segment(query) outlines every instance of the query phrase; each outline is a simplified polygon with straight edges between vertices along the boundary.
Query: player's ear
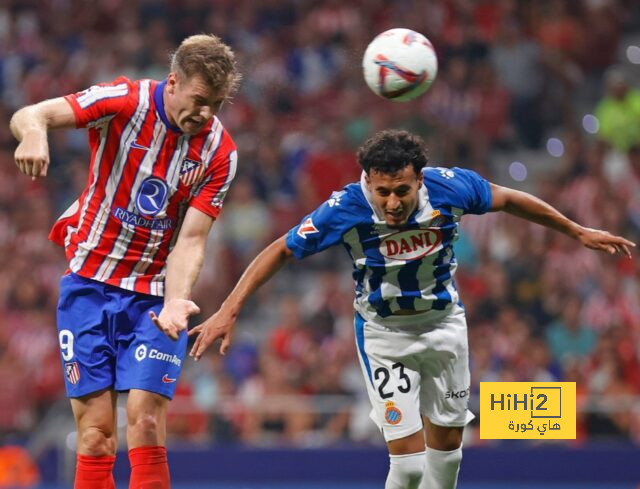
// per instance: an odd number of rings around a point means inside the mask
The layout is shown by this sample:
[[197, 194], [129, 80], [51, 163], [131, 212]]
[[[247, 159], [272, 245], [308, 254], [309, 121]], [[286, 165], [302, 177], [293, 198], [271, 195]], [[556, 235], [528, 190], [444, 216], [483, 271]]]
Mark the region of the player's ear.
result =
[[422, 170], [418, 170], [418, 173], [417, 178], [420, 185], [424, 184], [423, 183], [424, 178], [424, 174], [423, 174]]
[[177, 84], [177, 74], [174, 72], [170, 72], [167, 77], [167, 82], [166, 86], [167, 88], [167, 92], [172, 95], [175, 93], [175, 89]]
[[370, 192], [371, 190], [371, 181], [368, 173], [366, 171], [364, 176], [366, 187]]

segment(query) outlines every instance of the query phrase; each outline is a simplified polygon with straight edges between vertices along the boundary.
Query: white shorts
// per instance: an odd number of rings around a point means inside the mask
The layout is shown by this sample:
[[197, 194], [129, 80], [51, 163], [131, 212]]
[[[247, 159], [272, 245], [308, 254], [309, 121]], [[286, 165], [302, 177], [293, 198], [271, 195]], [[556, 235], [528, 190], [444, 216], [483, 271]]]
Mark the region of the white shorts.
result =
[[403, 322], [402, 326], [384, 326], [378, 323], [364, 320], [360, 314], [356, 313], [355, 322], [356, 339], [360, 362], [372, 408], [370, 416], [382, 431], [386, 441], [403, 438], [423, 429], [422, 413], [434, 424], [447, 427], [463, 427], [475, 417], [468, 409], [470, 386], [470, 375], [468, 361], [467, 327], [464, 309], [456, 304], [449, 314], [435, 324], [427, 326], [420, 325], [416, 316], [393, 317], [393, 323]]

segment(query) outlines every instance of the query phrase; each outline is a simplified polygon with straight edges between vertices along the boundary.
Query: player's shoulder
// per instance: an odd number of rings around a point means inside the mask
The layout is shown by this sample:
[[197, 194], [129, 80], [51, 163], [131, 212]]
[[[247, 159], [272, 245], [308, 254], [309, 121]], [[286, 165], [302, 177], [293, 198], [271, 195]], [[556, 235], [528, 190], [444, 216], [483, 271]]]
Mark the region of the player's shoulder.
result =
[[222, 121], [216, 116], [214, 116], [206, 127], [202, 132], [200, 136], [211, 142], [214, 152], [221, 151], [227, 153], [238, 150], [235, 142], [229, 132], [225, 127]]
[[438, 166], [436, 167], [427, 167], [422, 170], [425, 183], [428, 187], [429, 184], [455, 188], [466, 183], [471, 179], [472, 180], [484, 179], [479, 174], [472, 170], [455, 166], [449, 167]]
[[456, 166], [452, 167], [438, 166], [430, 166], [428, 167], [424, 167], [422, 171], [424, 178], [430, 181], [449, 181], [453, 179], [462, 172], [467, 171], [464, 169]]
[[142, 80], [132, 80], [125, 76], [121, 75], [110, 81], [106, 81], [101, 83], [98, 83], [97, 86], [102, 87], [112, 87], [121, 89], [125, 89], [130, 92], [137, 87], [139, 87]]
[[[111, 82], [111, 83], [116, 84], [125, 84], [131, 86], [135, 85], [139, 85], [142, 81], [147, 79], [139, 79], [133, 80], [124, 75], [120, 75]], [[153, 82], [153, 80], [148, 80], [149, 82]]]
[[220, 133], [221, 137], [232, 142], [233, 140], [225, 126], [222, 120], [216, 115], [214, 115], [211, 121], [209, 128], [209, 132]]
[[438, 199], [452, 203], [457, 201], [461, 194], [466, 194], [470, 186], [473, 186], [477, 180], [482, 180], [482, 177], [472, 170], [458, 167], [448, 167], [439, 166], [435, 167], [428, 167], [423, 170], [424, 182], [431, 200]]
[[427, 167], [422, 170], [423, 174], [424, 183], [427, 189], [430, 193], [452, 191], [455, 189], [455, 181], [459, 174], [459, 168], [455, 167], [448, 167], [439, 166], [435, 167]]
[[287, 235], [287, 245], [294, 253], [296, 257], [301, 258], [317, 252], [339, 243], [347, 233], [363, 222], [363, 213], [359, 211], [361, 191], [358, 184], [353, 183], [331, 193], [325, 201], [309, 214], [305, 216], [299, 224], [291, 229]]
[[336, 191], [332, 192], [332, 197], [338, 197], [346, 203], [349, 204], [360, 204], [365, 198], [361, 186], [359, 182], [354, 182], [346, 185], [343, 189]]
[[132, 92], [136, 85], [136, 82], [131, 80], [124, 76], [120, 76], [112, 80], [97, 82], [81, 91], [80, 91], [73, 95], [78, 98], [89, 98], [94, 97], [111, 98], [120, 97], [128, 94]]
[[148, 92], [151, 98], [158, 96], [157, 90], [158, 92], [163, 85], [163, 82], [149, 78], [131, 79], [126, 76], [121, 75], [108, 84], [111, 85], [126, 86], [128, 89], [131, 95], [137, 94], [143, 92]]
[[354, 182], [346, 185], [343, 189], [334, 191], [326, 202], [329, 206], [342, 209], [351, 214], [357, 214], [364, 210], [366, 210], [369, 214], [370, 207], [359, 182]]
[[316, 214], [324, 217], [335, 223], [339, 223], [343, 226], [354, 225], [361, 220], [361, 216], [364, 214], [370, 215], [370, 210], [367, 211], [367, 202], [359, 183], [352, 183], [347, 185], [342, 189], [333, 191], [328, 197], [317, 209]]

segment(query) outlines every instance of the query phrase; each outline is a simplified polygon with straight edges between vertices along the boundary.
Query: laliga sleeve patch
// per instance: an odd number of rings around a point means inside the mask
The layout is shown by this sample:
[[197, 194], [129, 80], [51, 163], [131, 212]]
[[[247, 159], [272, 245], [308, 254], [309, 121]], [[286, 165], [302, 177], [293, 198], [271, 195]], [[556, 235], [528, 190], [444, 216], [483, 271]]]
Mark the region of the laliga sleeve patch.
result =
[[307, 235], [319, 232], [315, 226], [311, 217], [309, 217], [298, 227], [297, 235], [306, 240]]
[[389, 424], [393, 425], [397, 425], [402, 419], [402, 412], [396, 407], [392, 401], [388, 401], [385, 405], [386, 406], [385, 415], [385, 419]]

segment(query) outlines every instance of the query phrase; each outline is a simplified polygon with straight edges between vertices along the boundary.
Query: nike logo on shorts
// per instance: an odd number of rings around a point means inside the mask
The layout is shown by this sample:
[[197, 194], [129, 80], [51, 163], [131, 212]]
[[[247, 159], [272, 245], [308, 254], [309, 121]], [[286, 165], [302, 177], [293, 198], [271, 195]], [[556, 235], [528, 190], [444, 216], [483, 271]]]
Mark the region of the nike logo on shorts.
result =
[[166, 373], [162, 378], [162, 382], [165, 383], [171, 383], [176, 382], [177, 379], [175, 378], [170, 378]]

